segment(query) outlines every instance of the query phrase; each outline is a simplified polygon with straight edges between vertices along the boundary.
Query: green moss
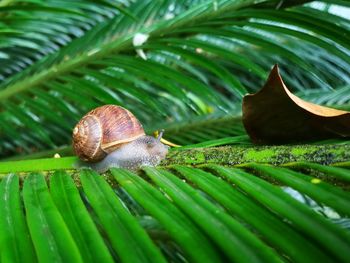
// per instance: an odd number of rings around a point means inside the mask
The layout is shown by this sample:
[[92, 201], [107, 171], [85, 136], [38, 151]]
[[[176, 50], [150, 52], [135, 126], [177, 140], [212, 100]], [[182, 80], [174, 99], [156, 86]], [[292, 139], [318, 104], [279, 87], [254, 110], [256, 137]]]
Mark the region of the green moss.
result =
[[[260, 163], [267, 163], [275, 165], [279, 165], [292, 162], [312, 162], [327, 165], [341, 162], [343, 166], [349, 166], [350, 156], [350, 145], [291, 145], [285, 146], [281, 146], [256, 146], [252, 147], [236, 146], [228, 146], [204, 148], [198, 148], [179, 151], [175, 149], [169, 152], [166, 159], [161, 162], [160, 166], [168, 166], [177, 164], [188, 165], [197, 165], [211, 163], [229, 166], [253, 162]], [[72, 169], [77, 159], [76, 157], [65, 157], [57, 159], [53, 158], [43, 159], [5, 162], [0, 162], [0, 179], [8, 173], [13, 172], [54, 171], [52, 170]]]
[[191, 156], [186, 156], [185, 161], [186, 164], [197, 164], [204, 163], [205, 161], [205, 157], [204, 153], [200, 152], [196, 152]]
[[335, 155], [340, 156], [338, 155], [343, 155], [344, 153], [344, 149], [330, 149], [329, 152]]
[[244, 155], [244, 159], [248, 162], [254, 161], [255, 162], [267, 162], [271, 160], [277, 153], [271, 149], [258, 150], [254, 149], [249, 149], [251, 150], [247, 150], [247, 151]]
[[169, 153], [166, 159], [161, 162], [160, 166], [165, 166], [177, 164], [194, 165], [209, 163], [214, 163], [224, 165], [234, 165], [251, 162], [268, 163], [275, 165], [279, 165], [291, 162], [298, 162], [302, 161], [313, 162], [328, 165], [328, 164], [348, 162], [350, 159], [350, 145], [291, 145], [285, 146], [256, 146], [252, 147], [232, 146], [228, 146], [205, 148], [200, 148], [184, 150], [180, 151], [174, 150]]
[[297, 147], [299, 148], [293, 148], [290, 153], [294, 156], [297, 157], [299, 157], [309, 153], [313, 150], [309, 148]]

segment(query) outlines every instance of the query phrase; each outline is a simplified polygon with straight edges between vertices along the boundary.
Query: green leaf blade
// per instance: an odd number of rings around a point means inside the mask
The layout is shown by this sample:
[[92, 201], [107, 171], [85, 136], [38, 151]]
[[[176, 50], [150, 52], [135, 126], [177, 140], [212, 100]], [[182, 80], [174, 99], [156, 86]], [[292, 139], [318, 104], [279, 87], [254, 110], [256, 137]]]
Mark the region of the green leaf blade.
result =
[[87, 210], [86, 209], [72, 178], [67, 173], [59, 171], [52, 176], [50, 182], [50, 190], [52, 198], [68, 227], [80, 251], [84, 262], [104, 262], [109, 263], [113, 262], [113, 259], [102, 239]]
[[[333, 258], [330, 258], [312, 243], [292, 228], [283, 222], [274, 214], [268, 210], [264, 209], [244, 194], [239, 191], [232, 185], [227, 184], [225, 181], [209, 173], [198, 169], [177, 165], [172, 167], [188, 180], [195, 184], [212, 197], [231, 212], [233, 216], [241, 218], [262, 235], [263, 240], [273, 247], [282, 251], [289, 258], [296, 262], [315, 262], [319, 261], [326, 262], [333, 262]], [[281, 238], [281, 233], [282, 233], [289, 238]]]
[[27, 218], [27, 222], [37, 255], [39, 262], [82, 262], [81, 256], [77, 247], [71, 235], [60, 214], [56, 208], [51, 198], [44, 178], [42, 174], [33, 173], [25, 180], [23, 188], [23, 195]]
[[348, 169], [337, 167], [328, 166], [315, 163], [303, 162], [298, 162], [296, 163], [292, 163], [291, 165], [292, 167], [301, 168], [310, 168], [324, 173], [327, 175], [333, 176], [336, 178], [338, 178], [345, 181], [350, 182], [350, 170]]
[[0, 262], [35, 262], [37, 261], [34, 249], [25, 220], [25, 217], [22, 211], [19, 188], [19, 180], [17, 175], [10, 174], [1, 181], [0, 190], [0, 234]]
[[[158, 191], [149, 184], [147, 183], [137, 175], [125, 170], [119, 169], [112, 169], [112, 173], [114, 177], [131, 195], [139, 203], [154, 217], [157, 219], [168, 232], [170, 236], [174, 239], [186, 254], [191, 262], [221, 262], [220, 257], [212, 246], [210, 242], [206, 237], [186, 216]], [[198, 244], [202, 244], [199, 247]]]
[[295, 189], [296, 190], [308, 195], [316, 201], [326, 204], [333, 208], [337, 211], [345, 215], [350, 216], [350, 203], [349, 201], [350, 197], [349, 193], [347, 193], [320, 180], [317, 184], [312, 183], [312, 177], [301, 174], [284, 168], [270, 167], [266, 165], [256, 164], [249, 164], [249, 166], [257, 170], [262, 172], [266, 175], [270, 176], [287, 185]]
[[154, 263], [164, 263], [166, 262], [159, 250], [153, 243], [142, 227], [138, 223], [136, 219], [131, 215], [128, 212], [104, 179], [94, 172], [86, 170], [80, 172], [80, 178], [85, 192], [91, 204], [105, 229], [113, 247], [120, 257], [123, 262], [138, 263], [136, 262], [143, 263], [147, 262]]
[[350, 236], [337, 226], [328, 221], [324, 218], [317, 214], [306, 206], [300, 203], [294, 199], [277, 187], [270, 184], [265, 181], [239, 169], [230, 169], [215, 165], [208, 165], [207, 167], [217, 172], [239, 187], [261, 203], [292, 222], [294, 226], [302, 231], [315, 241], [324, 249], [333, 254], [334, 257], [341, 262], [347, 262], [348, 258], [348, 252], [350, 249]]
[[[172, 174], [163, 170], [158, 170], [154, 168], [145, 168], [146, 174], [173, 199], [175, 204], [197, 223], [196, 224], [204, 230], [220, 248], [230, 260], [234, 260], [238, 262], [264, 262], [267, 260], [270, 262], [281, 262], [281, 259], [268, 247], [260, 241], [251, 233], [235, 220], [227, 215], [219, 208], [205, 199], [194, 189], [187, 185]], [[234, 250], [231, 249], [234, 245]]]

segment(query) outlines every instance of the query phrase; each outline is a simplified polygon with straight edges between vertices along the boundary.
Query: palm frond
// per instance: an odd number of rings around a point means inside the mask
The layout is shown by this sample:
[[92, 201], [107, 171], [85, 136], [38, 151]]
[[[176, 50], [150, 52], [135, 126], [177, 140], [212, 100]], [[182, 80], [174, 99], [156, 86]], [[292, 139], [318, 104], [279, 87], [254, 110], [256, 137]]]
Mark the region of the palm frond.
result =
[[[279, 62], [288, 84], [295, 89], [304, 90], [316, 87], [326, 90], [344, 85], [350, 81], [347, 72], [349, 52], [347, 39], [348, 21], [325, 11], [320, 11], [312, 7], [290, 7], [284, 10], [272, 9], [274, 1], [214, 1], [183, 1], [175, 4], [171, 1], [156, 2], [152, 1], [136, 1], [123, 8], [128, 14], [117, 11], [110, 16], [105, 16], [103, 22], [93, 27], [80, 37], [74, 39], [58, 50], [4, 81], [0, 93], [1, 112], [0, 121], [5, 124], [0, 133], [0, 141], [2, 156], [53, 148], [69, 143], [71, 128], [84, 113], [96, 106], [110, 103], [122, 105], [133, 111], [146, 127], [164, 126], [168, 123], [189, 119], [196, 115], [232, 112], [245, 92], [257, 90], [262, 84], [272, 64]], [[132, 39], [140, 33], [149, 35], [147, 42], [141, 47], [134, 47]], [[139, 48], [146, 52], [147, 61], [135, 56]], [[330, 21], [336, 18], [339, 23], [333, 28]], [[82, 2], [77, 9], [84, 10]], [[108, 5], [97, 10], [110, 9]]]
[[350, 91], [350, 87], [348, 84], [347, 86], [341, 87], [334, 91], [323, 91], [318, 89], [312, 90], [308, 90], [304, 91], [301, 95], [304, 99], [312, 102], [316, 104], [320, 104], [329, 106], [346, 110], [350, 110], [350, 97], [349, 93]]
[[[207, 165], [201, 168], [191, 168], [179, 165], [163, 169], [148, 168], [138, 175], [122, 169], [115, 169], [103, 177], [87, 170], [74, 175], [69, 172], [57, 172], [47, 177], [51, 189], [46, 186], [44, 176], [36, 172], [23, 178], [23, 190], [19, 183], [19, 177], [15, 175], [3, 177], [0, 187], [0, 197], [3, 204], [0, 210], [2, 259], [20, 260], [24, 256], [32, 262], [61, 258], [67, 260], [93, 262], [97, 260], [131, 262], [163, 262], [170, 260], [177, 262], [202, 262], [206, 260], [213, 262], [225, 262], [233, 260], [240, 262], [252, 261], [257, 262], [275, 261], [312, 262], [319, 259], [323, 262], [346, 262], [349, 255], [349, 234], [332, 219], [349, 217], [348, 193], [315, 177], [322, 170], [339, 180], [336, 173], [328, 173], [328, 169], [340, 169], [324, 166], [304, 163], [303, 170], [296, 171], [259, 164], [250, 164], [248, 169], [229, 168], [217, 165]], [[299, 194], [310, 196], [314, 202], [312, 206], [297, 200], [288, 189], [270, 184], [276, 181], [298, 190]], [[332, 218], [328, 218], [315, 204], [333, 209]], [[25, 214], [17, 207], [22, 205], [25, 209]], [[346, 203], [333, 202], [334, 198]], [[23, 191], [23, 203], [19, 196]], [[43, 230], [47, 238], [42, 240]], [[241, 249], [232, 249], [232, 243], [236, 247]]]
[[[288, 87], [308, 101], [349, 110], [350, 20], [339, 12], [350, 7], [346, 0], [325, 0], [310, 3], [306, 0], [281, 1], [269, 0], [227, 0], [97, 1], [17, 0], [0, 2], [0, 63], [0, 158], [26, 158], [31, 160], [0, 162], [0, 262], [7, 262], [202, 262], [348, 262], [350, 257], [349, 204], [349, 142], [341, 139], [314, 142], [307, 145], [253, 146], [241, 123], [241, 99], [246, 93], [257, 91], [263, 84], [272, 65], [278, 62]], [[82, 115], [101, 104], [118, 104], [131, 110], [143, 124], [148, 134], [164, 127], [166, 139], [184, 146], [172, 150], [157, 168], [147, 166], [135, 172], [114, 168], [102, 175], [89, 170], [75, 170], [76, 157], [52, 158], [55, 152], [69, 157], [72, 153], [70, 145], [72, 128]], [[39, 157], [51, 158], [32, 160]]]
[[2, 67], [0, 70], [0, 80], [5, 80], [18, 72], [22, 71], [29, 66], [40, 60], [58, 60], [59, 55], [56, 52], [69, 43], [74, 39], [84, 36], [88, 31], [107, 20], [119, 14], [122, 9], [122, 5], [108, 3], [107, 1], [96, 1], [93, 5], [87, 1], [76, 1], [72, 3], [68, 1], [14, 1], [0, 7], [1, 13], [1, 22], [0, 30], [3, 37], [0, 50]]

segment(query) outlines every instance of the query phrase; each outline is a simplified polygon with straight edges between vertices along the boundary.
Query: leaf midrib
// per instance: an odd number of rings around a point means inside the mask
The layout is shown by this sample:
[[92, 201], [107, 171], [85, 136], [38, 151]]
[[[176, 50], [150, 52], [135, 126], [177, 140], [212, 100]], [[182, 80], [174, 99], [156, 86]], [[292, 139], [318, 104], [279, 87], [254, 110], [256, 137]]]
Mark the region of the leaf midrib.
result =
[[[224, 1], [222, 7], [215, 10], [211, 9], [212, 1], [196, 6], [188, 10], [179, 16], [169, 20], [162, 20], [154, 24], [148, 28], [142, 28], [134, 32], [125, 35], [118, 38], [116, 42], [114, 38], [110, 38], [108, 42], [100, 46], [89, 50], [76, 57], [64, 61], [57, 65], [51, 66], [48, 70], [42, 71], [30, 77], [23, 79], [12, 85], [0, 91], [0, 102], [9, 99], [17, 94], [39, 86], [49, 80], [70, 72], [97, 60], [105, 57], [112, 53], [117, 53], [125, 49], [130, 49], [132, 46], [132, 39], [136, 32], [142, 32], [151, 35], [154, 37], [161, 36], [167, 32], [171, 32], [176, 28], [180, 28], [194, 21], [198, 22], [202, 21], [206, 21], [210, 18], [218, 16], [223, 13], [234, 10], [257, 3], [265, 2], [265, 0], [250, 0], [231, 3], [228, 1]], [[196, 15], [197, 16], [186, 15], [202, 9], [205, 8], [206, 10]]]

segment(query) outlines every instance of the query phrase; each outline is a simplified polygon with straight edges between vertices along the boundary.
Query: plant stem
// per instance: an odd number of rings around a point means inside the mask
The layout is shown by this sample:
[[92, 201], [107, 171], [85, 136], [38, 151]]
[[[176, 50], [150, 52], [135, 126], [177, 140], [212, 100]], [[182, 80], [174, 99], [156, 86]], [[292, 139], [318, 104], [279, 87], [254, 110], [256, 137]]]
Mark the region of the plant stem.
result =
[[328, 165], [338, 163], [350, 161], [350, 145], [294, 145], [292, 146], [257, 146], [253, 147], [235, 146], [230, 146], [207, 148], [199, 148], [187, 150], [175, 150], [170, 152], [165, 160], [160, 165], [165, 166], [176, 164], [185, 165], [196, 165], [212, 163], [231, 166], [254, 162], [259, 163], [264, 163], [278, 165], [294, 162], [310, 162]]
[[67, 157], [63, 158], [48, 158], [42, 159], [26, 160], [16, 161], [0, 162], [0, 178], [2, 177], [1, 174], [13, 173], [22, 172], [30, 172], [39, 171], [58, 170], [63, 169], [65, 170], [74, 169], [74, 165], [77, 160], [77, 157]]
[[[229, 166], [243, 166], [248, 163], [263, 163], [277, 165], [299, 162], [309, 162], [327, 165], [335, 165], [340, 164], [341, 166], [350, 167], [350, 145], [299, 145], [295, 146], [257, 146], [253, 147], [231, 146], [204, 148], [200, 148], [184, 150], [175, 150], [170, 151], [166, 159], [161, 162], [160, 166], [168, 166], [176, 164], [183, 165], [198, 165], [212, 163]], [[31, 160], [0, 162], [0, 174], [19, 172], [48, 171], [62, 169], [67, 170], [75, 169], [74, 164], [78, 161], [77, 157], [65, 157], [63, 158], [51, 158]]]

